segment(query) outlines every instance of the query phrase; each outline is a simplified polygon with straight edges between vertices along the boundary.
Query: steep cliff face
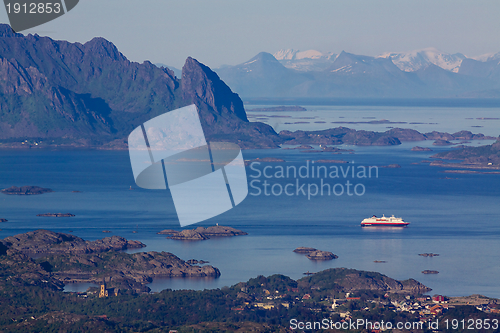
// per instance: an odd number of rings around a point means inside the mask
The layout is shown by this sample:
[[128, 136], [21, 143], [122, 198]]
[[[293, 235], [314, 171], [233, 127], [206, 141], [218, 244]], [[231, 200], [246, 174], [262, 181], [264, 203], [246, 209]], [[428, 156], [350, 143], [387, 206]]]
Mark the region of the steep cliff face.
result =
[[209, 68], [189, 56], [182, 70], [182, 82], [181, 84], [184, 101], [188, 104], [195, 104], [198, 109], [203, 128], [208, 139], [212, 141], [228, 141], [237, 143], [244, 148], [249, 148], [257, 146], [264, 148], [274, 148], [282, 141], [270, 126], [262, 123], [253, 123], [248, 122], [242, 101], [237, 94], [232, 92], [230, 88], [220, 79], [218, 75]]
[[10, 141], [28, 138], [63, 139], [83, 145], [100, 145], [117, 139], [123, 142], [131, 130], [150, 119], [171, 110], [193, 103], [197, 105], [205, 132], [209, 138], [243, 143], [245, 147], [275, 147], [279, 139], [271, 127], [258, 123], [249, 123], [240, 98], [210, 69], [192, 58], [186, 59], [181, 82], [169, 68], [159, 68], [147, 61], [141, 64], [129, 61], [112, 43], [102, 38], [95, 38], [85, 44], [54, 40], [36, 35], [14, 34], [8, 25], [0, 25], [0, 139]]
[[182, 69], [182, 85], [183, 97], [187, 102], [199, 105], [200, 111], [208, 112], [228, 118], [235, 116], [244, 121], [248, 122], [242, 101], [237, 94], [232, 92], [230, 88], [220, 79], [218, 75], [209, 68], [190, 57], [188, 57]]

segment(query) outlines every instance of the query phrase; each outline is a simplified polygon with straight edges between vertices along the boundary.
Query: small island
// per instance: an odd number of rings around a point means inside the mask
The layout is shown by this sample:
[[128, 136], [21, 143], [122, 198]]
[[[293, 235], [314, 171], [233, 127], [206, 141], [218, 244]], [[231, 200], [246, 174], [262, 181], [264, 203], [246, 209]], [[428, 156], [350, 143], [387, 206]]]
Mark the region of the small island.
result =
[[433, 140], [437, 141], [437, 144], [451, 140], [487, 140], [495, 138], [479, 134], [474, 134], [468, 131], [462, 131], [451, 134], [438, 132], [422, 133], [412, 129], [392, 128], [384, 132], [380, 132], [352, 129], [345, 127], [338, 127], [324, 130], [310, 131], [298, 130], [293, 132], [288, 130], [284, 130], [280, 131], [279, 135], [284, 145], [337, 145], [346, 144], [360, 146], [382, 146], [399, 145], [403, 142], [412, 142], [416, 141]]
[[164, 235], [171, 235], [179, 233], [179, 231], [174, 230], [170, 229], [167, 229], [163, 230], [157, 233], [157, 234]]
[[39, 187], [37, 186], [24, 186], [20, 187], [12, 186], [12, 187], [5, 189], [1, 190], [2, 193], [9, 195], [38, 195], [46, 193], [54, 192], [52, 189]]
[[438, 274], [439, 272], [435, 270], [425, 270], [421, 272], [424, 274]]
[[433, 145], [438, 146], [446, 146], [453, 145], [455, 144], [447, 140], [438, 139], [433, 142]]
[[306, 254], [306, 257], [311, 260], [331, 260], [336, 259], [339, 257], [331, 252], [318, 250], [319, 249], [308, 247], [299, 247], [292, 251], [299, 254]]
[[427, 152], [432, 151], [432, 149], [425, 147], [416, 146], [412, 148], [411, 151], [423, 151]]
[[397, 164], [388, 164], [390, 165], [380, 166], [378, 167], [380, 168], [401, 168], [401, 165]]
[[320, 260], [331, 260], [336, 259], [339, 257], [331, 252], [325, 251], [321, 251], [317, 250], [319, 251], [315, 251], [308, 254], [306, 256], [308, 259], [317, 261]]
[[76, 216], [74, 214], [66, 213], [46, 213], [42, 214], [38, 214], [35, 216], [40, 217], [72, 217]]
[[326, 152], [354, 152], [354, 150], [352, 149], [343, 149], [336, 147], [326, 146], [322, 146], [321, 149]]
[[230, 227], [216, 225], [207, 228], [201, 227], [194, 229], [187, 229], [180, 232], [176, 232], [173, 230], [165, 230], [161, 232], [168, 232], [172, 236], [167, 237], [168, 239], [181, 240], [206, 240], [211, 238], [209, 237], [230, 237], [234, 236], [247, 235], [247, 233], [237, 229]]
[[306, 150], [315, 149], [312, 146], [308, 145], [301, 145], [299, 146], [291, 148], [290, 147], [284, 148], [281, 149], [285, 150]]
[[265, 157], [263, 158], [258, 158], [251, 160], [245, 160], [245, 165], [249, 165], [254, 162], [269, 162], [280, 163], [285, 162], [285, 160], [280, 158], [270, 157]]
[[496, 170], [500, 169], [500, 137], [494, 144], [477, 147], [467, 147], [455, 150], [443, 152], [430, 156], [433, 158], [439, 158], [445, 160], [464, 160], [459, 163], [445, 163], [441, 160], [430, 164], [432, 165], [445, 167], [466, 168], [477, 169]]
[[293, 252], [301, 254], [308, 254], [317, 251], [317, 249], [316, 248], [306, 247], [299, 247], [294, 250], [293, 251]]

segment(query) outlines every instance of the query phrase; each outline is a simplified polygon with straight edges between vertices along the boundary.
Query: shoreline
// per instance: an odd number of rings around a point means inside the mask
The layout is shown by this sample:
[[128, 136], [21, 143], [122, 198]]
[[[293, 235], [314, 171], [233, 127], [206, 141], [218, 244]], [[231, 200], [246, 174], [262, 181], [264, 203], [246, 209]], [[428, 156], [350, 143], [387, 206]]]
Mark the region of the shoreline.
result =
[[[416, 143], [426, 141], [434, 141], [434, 145], [438, 142], [443, 141], [448, 142], [450, 147], [459, 145], [461, 142], [455, 143], [449, 142], [451, 140], [455, 141], [474, 140], [496, 140], [497, 137], [489, 136], [479, 133], [475, 134], [467, 130], [460, 130], [454, 133], [440, 132], [435, 131], [426, 133], [420, 132], [416, 130], [407, 128], [394, 128], [384, 131], [371, 131], [359, 130], [341, 126], [339, 127], [334, 127], [323, 130], [302, 130], [298, 129], [294, 131], [285, 130], [275, 133], [277, 141], [276, 146], [270, 146], [258, 140], [242, 141], [225, 140], [228, 142], [239, 144], [242, 150], [253, 149], [286, 149], [281, 146], [294, 145], [307, 145], [314, 144], [339, 146], [345, 144], [357, 146], [388, 146], [399, 145], [403, 142], [412, 142]], [[127, 138], [122, 139], [117, 139], [97, 145], [95, 144], [84, 144], [76, 142], [47, 144], [41, 140], [39, 144], [36, 139], [29, 139], [35, 141], [35, 143], [24, 141], [0, 142], [0, 149], [16, 149], [23, 150], [27, 149], [78, 150], [115, 150], [117, 151], [128, 150]], [[334, 146], [331, 151], [337, 151]]]
[[[211, 279], [215, 280], [219, 278], [220, 274], [225, 272], [221, 271], [221, 273], [213, 275], [187, 275], [183, 274], [177, 275], [157, 273], [151, 275], [150, 279], [144, 280], [144, 282], [136, 285], [136, 290], [139, 290], [140, 284], [146, 286], [157, 278], [162, 279], [168, 278], [174, 280], [195, 280], [206, 281], [206, 279]], [[83, 284], [90, 283], [99, 284], [100, 279], [96, 278], [95, 274], [87, 273], [79, 273], [73, 272], [66, 276], [65, 273], [61, 274], [56, 271], [51, 273], [55, 277], [60, 276], [63, 280], [59, 281], [65, 284]], [[41, 253], [33, 253], [36, 255], [31, 259], [38, 260], [55, 257], [61, 255], [63, 258], [69, 255], [68, 259], [71, 258], [80, 258], [82, 254], [72, 254], [65, 252], [45, 252]], [[125, 242], [129, 242], [133, 246], [129, 249], [134, 249], [135, 246], [141, 252], [135, 252], [130, 255], [139, 256], [139, 257], [144, 255], [153, 253], [161, 255], [163, 254], [155, 251], [149, 251], [146, 244], [137, 241], [124, 239]], [[197, 267], [196, 264], [208, 264], [210, 261], [198, 260], [185, 260], [181, 259], [174, 253], [165, 253], [176, 258], [176, 260], [187, 263], [193, 267]], [[222, 288], [234, 286], [245, 282], [244, 281], [235, 282], [222, 286], [207, 287], [206, 285], [203, 285], [203, 289], [211, 290], [217, 290]], [[458, 294], [452, 293], [456, 296], [447, 296], [450, 300], [457, 298], [457, 299], [470, 297], [479, 294], [476, 292], [472, 292], [468, 294]], [[127, 248], [113, 250], [113, 253], [119, 254], [121, 253], [129, 255]], [[178, 289], [173, 289], [170, 287], [165, 287], [163, 290], [171, 289], [175, 291], [187, 289], [185, 290], [197, 291], [202, 289], [192, 289], [183, 287]], [[87, 242], [94, 243], [98, 246], [100, 246], [102, 240], [110, 238], [106, 236], [106, 238], [93, 241], [85, 241]], [[481, 294], [484, 298], [491, 299], [498, 299], [500, 302], [500, 298], [493, 297]], [[372, 271], [378, 274], [384, 274], [377, 271], [376, 269]], [[323, 272], [324, 270], [309, 275], [312, 276], [315, 274]], [[417, 276], [413, 277], [417, 280], [421, 278]], [[428, 253], [434, 256], [439, 256], [436, 254]], [[200, 267], [214, 267], [209, 265]], [[4, 239], [0, 239], [0, 246], [1, 244]], [[215, 267], [215, 271], [214, 274], [219, 270]], [[23, 252], [23, 253], [28, 254], [33, 252]], [[274, 273], [270, 275], [278, 274], [283, 275], [280, 273]], [[255, 278], [257, 276], [255, 275], [249, 279]], [[422, 256], [422, 254], [418, 254], [418, 256]], [[142, 247], [138, 246], [142, 244]], [[410, 280], [414, 279], [410, 277]], [[49, 232], [53, 232], [48, 230], [47, 230]], [[74, 236], [76, 238], [80, 237]], [[118, 236], [120, 238], [124, 238], [119, 236]], [[13, 236], [9, 236], [8, 238]], [[446, 295], [446, 293], [442, 294]]]

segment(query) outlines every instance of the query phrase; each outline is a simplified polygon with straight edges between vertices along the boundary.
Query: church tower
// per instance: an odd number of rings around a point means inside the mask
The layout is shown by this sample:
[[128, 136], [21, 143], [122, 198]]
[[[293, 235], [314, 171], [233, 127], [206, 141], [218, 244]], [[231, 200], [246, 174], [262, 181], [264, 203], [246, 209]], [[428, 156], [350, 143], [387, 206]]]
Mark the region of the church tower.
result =
[[106, 297], [108, 297], [108, 289], [107, 291], [106, 286], [104, 282], [103, 282], [100, 287], [100, 289], [99, 298]]

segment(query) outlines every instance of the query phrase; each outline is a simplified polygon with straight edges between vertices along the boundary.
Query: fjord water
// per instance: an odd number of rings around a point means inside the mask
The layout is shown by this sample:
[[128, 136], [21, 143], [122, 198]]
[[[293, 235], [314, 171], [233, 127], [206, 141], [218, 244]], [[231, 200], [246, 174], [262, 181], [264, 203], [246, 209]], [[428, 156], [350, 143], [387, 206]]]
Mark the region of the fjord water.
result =
[[[319, 195], [308, 198], [303, 195], [254, 195], [257, 191], [251, 187], [247, 198], [235, 208], [215, 218], [186, 228], [219, 224], [234, 227], [248, 232], [247, 236], [219, 238], [196, 242], [170, 240], [156, 234], [159, 230], [174, 228], [180, 231], [172, 199], [167, 191], [143, 190], [135, 186], [127, 151], [55, 150], [0, 150], [0, 187], [35, 185], [52, 188], [56, 192], [34, 196], [0, 196], [0, 217], [10, 220], [1, 224], [0, 238], [36, 229], [47, 229], [60, 232], [67, 232], [91, 240], [113, 235], [139, 240], [147, 244], [146, 248], [131, 251], [169, 251], [183, 259], [204, 259], [222, 271], [219, 279], [156, 279], [150, 286], [152, 290], [221, 288], [259, 275], [284, 274], [298, 280], [307, 271], [314, 272], [333, 267], [346, 267], [380, 272], [397, 279], [413, 278], [432, 288], [433, 292], [451, 296], [475, 294], [500, 297], [498, 278], [500, 274], [500, 174], [457, 174], [443, 173], [444, 169], [420, 162], [436, 152], [450, 148], [435, 147], [426, 141], [386, 147], [340, 147], [354, 150], [354, 154], [304, 153], [297, 150], [247, 150], [243, 152], [245, 159], [270, 156], [285, 159], [286, 165], [305, 166], [307, 160], [332, 159], [350, 161], [337, 166], [381, 166], [398, 163], [402, 168], [378, 168], [378, 177], [366, 178], [351, 177], [325, 180], [332, 185], [350, 180], [353, 184], [362, 183], [365, 188], [365, 195]], [[393, 214], [411, 222], [409, 228], [391, 229], [360, 228], [361, 219], [372, 215]], [[334, 261], [314, 262], [291, 251], [300, 246], [308, 246], [335, 253], [340, 257]], [[249, 181], [254, 179], [284, 186], [297, 179], [254, 177], [268, 165], [273, 172], [280, 163], [263, 163], [247, 169]], [[74, 213], [76, 218], [42, 218], [35, 215], [48, 212]], [[434, 152], [411, 152], [414, 145], [431, 147]], [[422, 252], [440, 253], [439, 257], [429, 258], [418, 256]], [[320, 179], [299, 179], [300, 183], [319, 184]], [[422, 270], [438, 270], [438, 275], [423, 275]], [[488, 144], [493, 141], [471, 142], [471, 145]], [[471, 110], [472, 118], [483, 117]], [[376, 119], [389, 119], [385, 114]], [[111, 234], [101, 232], [109, 229]]]

